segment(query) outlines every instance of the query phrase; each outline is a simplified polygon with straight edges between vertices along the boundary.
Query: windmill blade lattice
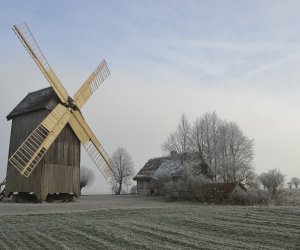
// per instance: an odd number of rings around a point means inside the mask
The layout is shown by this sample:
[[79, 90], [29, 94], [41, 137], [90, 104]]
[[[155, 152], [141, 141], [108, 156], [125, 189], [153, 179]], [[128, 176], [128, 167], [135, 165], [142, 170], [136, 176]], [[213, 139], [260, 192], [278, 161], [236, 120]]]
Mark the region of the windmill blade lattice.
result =
[[55, 108], [27, 138], [16, 151], [9, 159], [9, 163], [13, 166], [22, 174], [27, 177], [28, 177], [42, 158], [61, 131], [67, 123], [71, 115], [70, 110], [59, 103]]
[[89, 127], [80, 113], [77, 111], [72, 113], [72, 117], [70, 118], [69, 123], [75, 133], [81, 142], [83, 146], [97, 167], [101, 172], [106, 179], [109, 178], [114, 171], [114, 167], [113, 163], [101, 144], [97, 138]]
[[62, 102], [67, 103], [68, 98], [68, 94], [67, 92], [54, 72], [43, 54], [31, 32], [26, 23], [25, 22], [21, 24], [13, 26], [13, 29], [20, 40], [33, 59], [44, 75], [58, 96]]
[[102, 60], [102, 61], [84, 83], [81, 88], [77, 91], [73, 98], [76, 105], [79, 108], [83, 107], [83, 106], [90, 97], [96, 90], [104, 81], [110, 74], [110, 72], [108, 68], [105, 60]]

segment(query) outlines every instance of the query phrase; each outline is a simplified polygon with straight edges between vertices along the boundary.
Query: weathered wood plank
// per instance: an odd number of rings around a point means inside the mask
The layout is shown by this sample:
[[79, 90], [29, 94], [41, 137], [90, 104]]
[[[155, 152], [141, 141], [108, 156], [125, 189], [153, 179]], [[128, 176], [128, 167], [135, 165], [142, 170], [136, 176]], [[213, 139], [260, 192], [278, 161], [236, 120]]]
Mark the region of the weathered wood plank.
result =
[[[34, 192], [44, 198], [49, 193], [73, 193], [80, 194], [79, 180], [80, 168], [80, 142], [69, 125], [67, 125], [62, 131], [29, 177], [27, 178], [19, 174], [17, 170], [9, 165], [7, 167], [7, 182], [6, 187], [7, 193], [14, 192]], [[42, 111], [33, 112], [17, 116], [12, 119], [11, 137], [9, 151], [9, 158], [35, 128], [50, 112], [46, 110], [40, 110]]]

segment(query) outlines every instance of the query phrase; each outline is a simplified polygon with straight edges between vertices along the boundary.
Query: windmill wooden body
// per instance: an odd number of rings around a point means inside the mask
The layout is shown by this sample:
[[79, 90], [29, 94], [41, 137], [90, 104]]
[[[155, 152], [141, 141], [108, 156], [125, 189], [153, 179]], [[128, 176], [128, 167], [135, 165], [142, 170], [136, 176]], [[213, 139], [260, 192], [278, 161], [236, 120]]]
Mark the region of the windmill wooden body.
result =
[[80, 192], [79, 184], [80, 168], [80, 143], [82, 144], [102, 174], [106, 177], [114, 171], [113, 165], [109, 157], [94, 134], [85, 121], [80, 111], [82, 107], [103, 81], [107, 78], [110, 73], [104, 60], [99, 65], [76, 93], [73, 98], [70, 98], [63, 86], [48, 63], [31, 33], [26, 23], [13, 27], [13, 29], [52, 87], [28, 94], [15, 108], [6, 118], [12, 121], [11, 138], [10, 142], [6, 184], [6, 196], [8, 197], [14, 192], [19, 192], [35, 193], [39, 200], [45, 200], [48, 194], [55, 193], [73, 193], [77, 196]]
[[[28, 178], [21, 175], [17, 169], [8, 165], [7, 172], [6, 193], [21, 192], [34, 192], [39, 200], [46, 200], [47, 194], [60, 193], [74, 193], [76, 196], [80, 194], [79, 182], [80, 170], [80, 142], [75, 134], [69, 125], [66, 125], [39, 163], [39, 165]], [[9, 158], [30, 134], [55, 107], [60, 101], [51, 87], [28, 94], [12, 111], [7, 117], [8, 120], [12, 120], [11, 135], [10, 141]]]

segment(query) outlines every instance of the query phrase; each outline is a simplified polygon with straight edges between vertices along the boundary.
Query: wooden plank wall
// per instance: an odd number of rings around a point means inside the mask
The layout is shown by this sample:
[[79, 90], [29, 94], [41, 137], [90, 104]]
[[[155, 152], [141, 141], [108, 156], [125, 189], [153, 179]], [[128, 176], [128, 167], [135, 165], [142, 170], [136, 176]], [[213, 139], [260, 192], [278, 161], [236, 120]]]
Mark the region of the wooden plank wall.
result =
[[144, 180], [137, 180], [137, 193], [143, 195], [150, 195], [150, 181]]
[[[29, 177], [27, 178], [19, 174], [19, 173], [15, 168], [8, 165], [7, 168], [7, 184], [6, 186], [7, 194], [11, 192], [35, 192], [39, 198], [44, 200], [48, 193], [74, 193], [78, 195], [80, 194], [79, 180], [80, 176], [80, 142], [68, 124], [60, 134], [43, 158]], [[11, 137], [9, 151], [9, 158], [35, 128], [50, 112], [46, 110], [43, 110], [14, 117], [12, 120]]]

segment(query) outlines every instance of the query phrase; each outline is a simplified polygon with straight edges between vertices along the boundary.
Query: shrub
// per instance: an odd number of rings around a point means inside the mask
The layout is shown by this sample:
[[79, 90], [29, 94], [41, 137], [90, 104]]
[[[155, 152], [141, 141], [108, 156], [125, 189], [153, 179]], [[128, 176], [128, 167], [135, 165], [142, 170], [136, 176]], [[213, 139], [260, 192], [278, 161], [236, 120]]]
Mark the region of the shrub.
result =
[[239, 190], [233, 193], [231, 197], [231, 200], [232, 204], [239, 205], [266, 205], [268, 204], [269, 196], [268, 191], [254, 188], [249, 188], [247, 191]]
[[285, 196], [285, 192], [281, 189], [276, 192], [274, 196], [273, 197], [269, 190], [265, 190], [254, 188], [249, 188], [246, 192], [242, 190], [236, 191], [236, 192], [232, 194], [231, 199], [232, 204], [239, 205], [284, 205], [286, 202]]
[[137, 194], [137, 185], [133, 185], [130, 189], [130, 194]]
[[163, 195], [169, 200], [171, 199], [190, 200], [194, 198], [196, 193], [198, 194], [201, 189], [201, 185], [205, 184], [209, 182], [209, 180], [201, 174], [195, 175], [192, 167], [185, 166], [182, 171], [180, 175], [175, 177], [171, 177], [170, 175], [166, 174], [159, 176], [157, 180], [154, 182], [153, 186], [158, 194]]
[[278, 170], [274, 169], [272, 170], [267, 171], [269, 172], [263, 173], [259, 176], [259, 179], [262, 184], [268, 191], [269, 195], [269, 199], [268, 204], [273, 204], [277, 203], [280, 198], [280, 186], [281, 188], [284, 182], [285, 176]]
[[291, 179], [291, 183], [295, 185], [295, 188], [298, 188], [298, 186], [300, 183], [300, 178], [294, 177], [292, 178]]
[[80, 172], [80, 190], [82, 190], [82, 188], [90, 186], [93, 182], [95, 178], [95, 176], [94, 172], [86, 167], [82, 166], [81, 165]]
[[152, 184], [151, 184], [154, 190], [155, 189], [157, 194], [161, 195], [165, 195], [170, 192], [171, 185], [172, 181], [171, 175], [167, 174], [163, 174], [159, 176], [158, 177]]

